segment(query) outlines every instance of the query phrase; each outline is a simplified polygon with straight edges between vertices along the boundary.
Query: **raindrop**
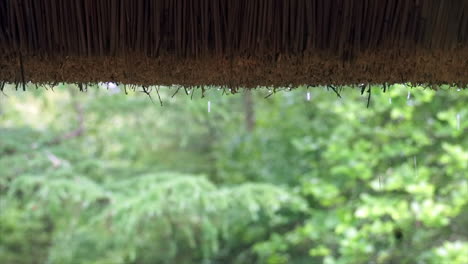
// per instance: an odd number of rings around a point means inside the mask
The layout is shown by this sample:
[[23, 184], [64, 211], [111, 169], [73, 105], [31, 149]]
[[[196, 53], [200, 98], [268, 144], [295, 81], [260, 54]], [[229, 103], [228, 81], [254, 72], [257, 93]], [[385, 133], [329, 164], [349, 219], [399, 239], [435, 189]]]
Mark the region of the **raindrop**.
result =
[[207, 104], [208, 108], [208, 113], [212, 112], [211, 111], [211, 103], [209, 100]]
[[117, 88], [117, 87], [116, 83], [110, 82], [107, 83], [107, 88], [113, 89]]
[[460, 126], [461, 118], [460, 113], [457, 113], [456, 118], [457, 130], [460, 130]]
[[307, 92], [306, 97], [307, 101], [310, 101], [311, 97], [310, 92]]
[[110, 94], [115, 94], [120, 92], [120, 90], [117, 84], [112, 82], [108, 82], [107, 84], [106, 82], [107, 88], [107, 90], [111, 91], [110, 92]]
[[459, 87], [457, 90], [458, 92], [462, 90], [460, 89]]
[[389, 103], [392, 104], [392, 98], [389, 98]]
[[413, 157], [414, 163], [414, 168], [416, 176], [417, 176], [418, 172], [417, 171], [417, 160], [416, 156]]
[[411, 98], [411, 93], [412, 92], [408, 91], [407, 98], [407, 105], [409, 106], [413, 106], [414, 104], [414, 100], [415, 99]]

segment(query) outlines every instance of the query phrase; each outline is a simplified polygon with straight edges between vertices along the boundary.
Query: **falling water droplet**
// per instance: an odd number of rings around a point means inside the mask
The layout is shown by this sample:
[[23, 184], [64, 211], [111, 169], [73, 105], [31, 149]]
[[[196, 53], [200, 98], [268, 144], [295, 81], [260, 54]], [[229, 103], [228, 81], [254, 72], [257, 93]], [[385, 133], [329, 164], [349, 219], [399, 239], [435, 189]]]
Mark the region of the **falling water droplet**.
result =
[[392, 98], [389, 98], [389, 103], [392, 104]]
[[457, 90], [458, 92], [462, 90], [460, 89], [459, 87]]
[[457, 113], [456, 117], [457, 125], [457, 130], [460, 130], [460, 126], [461, 118], [460, 113]]
[[416, 176], [418, 175], [417, 168], [417, 160], [416, 156], [413, 157], [414, 161], [414, 168]]
[[310, 101], [311, 98], [310, 93], [311, 92], [307, 92], [306, 97], [307, 101]]
[[189, 90], [186, 92], [189, 94], [192, 92]]
[[208, 113], [212, 112], [211, 111], [211, 103], [209, 100], [207, 104], [208, 108]]
[[410, 100], [411, 96], [411, 92], [409, 91], [408, 90], [407, 99], [408, 100]]

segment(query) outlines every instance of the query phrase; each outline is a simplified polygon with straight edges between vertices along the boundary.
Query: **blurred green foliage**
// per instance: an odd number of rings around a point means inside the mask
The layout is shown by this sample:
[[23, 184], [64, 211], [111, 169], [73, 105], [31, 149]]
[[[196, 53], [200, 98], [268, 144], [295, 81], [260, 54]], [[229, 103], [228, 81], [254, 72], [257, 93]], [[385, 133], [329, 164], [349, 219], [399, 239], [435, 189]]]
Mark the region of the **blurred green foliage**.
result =
[[[322, 88], [310, 89], [312, 100], [306, 101], [305, 88], [278, 93], [265, 99], [267, 89], [245, 94], [220, 96], [224, 92], [215, 88], [207, 91], [202, 100], [200, 90], [192, 91], [193, 101], [181, 90], [174, 96], [175, 89], [161, 88], [162, 107], [142, 93], [134, 92], [125, 95], [122, 87], [106, 90], [105, 84], [90, 88], [87, 93], [72, 92], [76, 88], [63, 85], [52, 90], [34, 90], [24, 93], [7, 89], [0, 97], [0, 263], [10, 264], [50, 263], [56, 264], [237, 263], [293, 264], [312, 263], [339, 264], [369, 263], [386, 264], [394, 263], [463, 264], [468, 262], [468, 92], [453, 89], [434, 91], [394, 84], [385, 95], [374, 86], [370, 109], [366, 108], [367, 98], [351, 87], [343, 90], [341, 99]], [[248, 117], [255, 120], [253, 129], [246, 125]], [[82, 133], [74, 134], [82, 126]], [[212, 111], [207, 111], [208, 100]]]

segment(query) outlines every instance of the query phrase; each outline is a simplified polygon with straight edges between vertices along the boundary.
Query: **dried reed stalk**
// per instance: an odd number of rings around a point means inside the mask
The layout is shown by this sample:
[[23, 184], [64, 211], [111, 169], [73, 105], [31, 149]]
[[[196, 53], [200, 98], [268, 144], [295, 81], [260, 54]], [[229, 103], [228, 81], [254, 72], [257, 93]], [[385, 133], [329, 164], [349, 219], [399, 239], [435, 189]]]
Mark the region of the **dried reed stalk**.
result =
[[[356, 77], [334, 77], [330, 74], [348, 75], [341, 71], [354, 68], [339, 67], [340, 63], [363, 65], [367, 60], [367, 67], [380, 66], [383, 73], [389, 74], [387, 81], [421, 80], [427, 82], [438, 82], [453, 78], [452, 82], [466, 83], [467, 76], [455, 76], [444, 72], [456, 70], [457, 75], [467, 75], [467, 60], [462, 60], [457, 56], [465, 56], [468, 43], [468, 0], [237, 0], [1, 0], [0, 5], [0, 80], [22, 82], [29, 80], [52, 81], [75, 80], [74, 73], [60, 69], [64, 64], [75, 65], [83, 61], [112, 64], [121, 66], [121, 60], [130, 61], [145, 58], [139, 63], [180, 65], [179, 70], [189, 70], [184, 60], [206, 60], [198, 66], [211, 69], [206, 63], [212, 63], [214, 57], [220, 75], [239, 73], [250, 75], [244, 78], [233, 76], [227, 78], [195, 77], [190, 72], [169, 74], [183, 77], [171, 80], [196, 84], [222, 83], [227, 84], [232, 81], [238, 84], [273, 85], [302, 82], [308, 83], [317, 82], [352, 83], [361, 79], [378, 82], [383, 78], [374, 76], [379, 69], [368, 70], [366, 75], [355, 69]], [[138, 63], [134, 71], [126, 67], [102, 73], [105, 78], [136, 81], [135, 70], [156, 69], [157, 65], [145, 67]], [[282, 76], [270, 76], [261, 68], [258, 73], [248, 71], [260, 66], [268, 68], [277, 64], [284, 71], [296, 71], [296, 75], [287, 73], [288, 80], [280, 80]], [[456, 59], [451, 64], [424, 66], [425, 72], [414, 74], [419, 71], [409, 68], [423, 65], [424, 61], [435, 63], [443, 57]], [[405, 68], [395, 64], [393, 57], [401, 54], [414, 54]], [[48, 65], [41, 78], [31, 66], [58, 63], [59, 69], [54, 70]], [[160, 77], [140, 81], [155, 84], [167, 81]], [[246, 67], [245, 71], [235, 69], [234, 60]], [[261, 74], [267, 74], [258, 82], [248, 81]], [[81, 81], [95, 80], [97, 76], [90, 72], [91, 76]], [[321, 65], [326, 71], [310, 70]], [[197, 70], [196, 74], [204, 74], [207, 70]], [[308, 74], [321, 74], [321, 76], [307, 77]], [[286, 64], [282, 65], [282, 58], [288, 58]], [[17, 63], [19, 56], [25, 62]]]

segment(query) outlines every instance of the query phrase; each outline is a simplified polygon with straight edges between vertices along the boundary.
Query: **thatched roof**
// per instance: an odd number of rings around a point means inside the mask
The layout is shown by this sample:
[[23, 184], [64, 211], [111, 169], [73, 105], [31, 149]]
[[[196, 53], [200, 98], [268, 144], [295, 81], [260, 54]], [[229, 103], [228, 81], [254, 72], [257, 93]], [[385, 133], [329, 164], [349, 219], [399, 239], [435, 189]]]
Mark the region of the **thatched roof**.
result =
[[147, 85], [177, 84], [186, 85], [276, 86], [295, 85], [378, 83], [453, 83], [463, 86], [468, 85], [468, 0], [210, 0], [1, 0], [0, 8], [0, 80], [11, 82], [33, 81], [38, 83], [59, 82], [86, 82], [109, 81]]

